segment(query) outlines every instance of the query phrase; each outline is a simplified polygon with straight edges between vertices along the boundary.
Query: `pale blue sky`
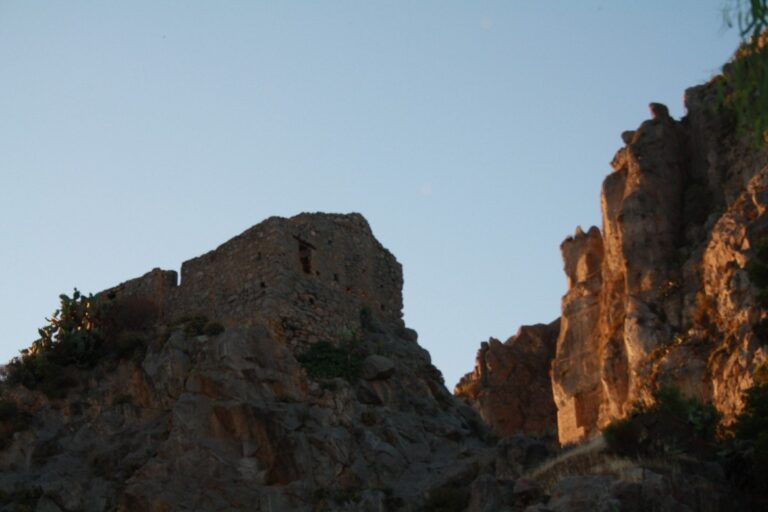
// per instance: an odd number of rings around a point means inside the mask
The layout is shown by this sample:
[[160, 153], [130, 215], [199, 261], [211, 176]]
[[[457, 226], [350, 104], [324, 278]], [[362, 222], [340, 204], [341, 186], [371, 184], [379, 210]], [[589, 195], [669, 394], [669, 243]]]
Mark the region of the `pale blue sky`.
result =
[[0, 320], [0, 359], [7, 360], [31, 342], [64, 291], [95, 292], [158, 267], [173, 269], [272, 215], [290, 216], [305, 211], [362, 212], [377, 237], [405, 266], [405, 318], [444, 373], [448, 387], [472, 367], [479, 342], [493, 336], [506, 340], [520, 325], [554, 320], [565, 286], [558, 244], [578, 225], [599, 224], [599, 186], [620, 143], [619, 134], [647, 119], [649, 101], [665, 102], [674, 116], [683, 116], [683, 89], [710, 79], [736, 48], [737, 31], [724, 29], [721, 11], [727, 0], [625, 1], [306, 1], [240, 2], [158, 1], [154, 2], [0, 1]]

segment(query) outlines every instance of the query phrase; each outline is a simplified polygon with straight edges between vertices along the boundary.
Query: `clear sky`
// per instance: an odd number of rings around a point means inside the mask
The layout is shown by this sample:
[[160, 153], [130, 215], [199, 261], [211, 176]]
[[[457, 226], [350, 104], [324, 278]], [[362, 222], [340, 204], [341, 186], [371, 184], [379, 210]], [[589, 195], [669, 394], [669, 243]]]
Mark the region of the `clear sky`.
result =
[[579, 225], [599, 224], [599, 189], [624, 130], [634, 128], [647, 118], [649, 101], [666, 102], [675, 118], [683, 115], [683, 89], [708, 80], [731, 55], [739, 39], [735, 29], [725, 30], [721, 11], [728, 0], [524, 1], [157, 1], [0, 1], [0, 359], [7, 360], [32, 341], [64, 291], [96, 292], [157, 267], [174, 269], [272, 215], [289, 216], [305, 211], [362, 212], [377, 237], [405, 266], [405, 323], [416, 329], [450, 387], [473, 366], [478, 344], [490, 336], [506, 339], [522, 325], [555, 320], [565, 284], [558, 244]]

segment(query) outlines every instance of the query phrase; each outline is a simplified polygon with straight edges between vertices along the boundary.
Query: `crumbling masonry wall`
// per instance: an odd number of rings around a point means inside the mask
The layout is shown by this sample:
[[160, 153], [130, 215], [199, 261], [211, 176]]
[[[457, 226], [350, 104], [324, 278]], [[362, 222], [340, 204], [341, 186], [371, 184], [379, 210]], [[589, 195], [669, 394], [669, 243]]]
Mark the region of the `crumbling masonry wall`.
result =
[[176, 272], [155, 269], [139, 278], [128, 281], [103, 292], [115, 300], [136, 299], [149, 300], [158, 308], [160, 322], [168, 323], [185, 316], [204, 315], [227, 326], [265, 324], [277, 335], [294, 340], [311, 342], [342, 337], [359, 327], [361, 310], [366, 309], [374, 321], [387, 326], [402, 327], [402, 268], [392, 254], [375, 239], [366, 220], [359, 214], [340, 215], [315, 213], [298, 215], [291, 218], [272, 217], [240, 234], [212, 251], [182, 263], [181, 281], [178, 285]]

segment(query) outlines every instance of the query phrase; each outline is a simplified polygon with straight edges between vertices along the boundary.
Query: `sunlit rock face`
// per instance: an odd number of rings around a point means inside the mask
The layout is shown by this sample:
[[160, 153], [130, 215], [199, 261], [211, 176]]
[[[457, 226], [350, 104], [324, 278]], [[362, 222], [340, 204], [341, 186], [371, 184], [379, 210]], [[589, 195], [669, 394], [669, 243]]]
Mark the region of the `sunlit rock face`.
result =
[[758, 241], [768, 235], [766, 155], [736, 138], [725, 121], [717, 114], [714, 88], [711, 84], [686, 91], [687, 116], [677, 123], [657, 104], [650, 105], [654, 118], [622, 136], [626, 145], [618, 151], [612, 163], [614, 170], [604, 181], [601, 196], [603, 232], [595, 228], [567, 239], [561, 246], [569, 288], [563, 299], [561, 327], [552, 368], [552, 385], [557, 408], [559, 438], [562, 443], [576, 442], [597, 432], [609, 422], [626, 414], [635, 402], [648, 402], [652, 388], [672, 383], [688, 394], [714, 403], [728, 420], [741, 408], [741, 393], [753, 383], [752, 374], [756, 364], [765, 359], [765, 340], [758, 339], [751, 326], [766, 315], [755, 303], [756, 288], [748, 279], [746, 266]]
[[[543, 418], [550, 399], [530, 400], [530, 390], [541, 390], [543, 380], [549, 379], [556, 412], [556, 422], [560, 443], [574, 443], [598, 433], [608, 423], [627, 414], [636, 402], [650, 402], [652, 390], [661, 385], [676, 385], [686, 395], [713, 402], [729, 422], [742, 407], [742, 392], [753, 384], [753, 372], [766, 358], [768, 339], [761, 339], [753, 326], [768, 316], [755, 300], [760, 291], [748, 276], [747, 267], [762, 239], [768, 240], [768, 152], [750, 144], [734, 133], [734, 123], [718, 106], [716, 83], [712, 83], [686, 90], [687, 115], [680, 121], [672, 120], [665, 105], [651, 103], [651, 119], [620, 135], [624, 144], [612, 161], [613, 172], [604, 179], [601, 194], [602, 228], [578, 229], [560, 245], [567, 282], [554, 352], [522, 349], [530, 340], [523, 336], [502, 344], [494, 339], [480, 347], [474, 372], [464, 377], [455, 390], [502, 435], [532, 428], [531, 418]], [[530, 359], [540, 371], [530, 373]]]
[[[50, 398], [19, 385], [0, 388], [3, 400], [15, 404], [31, 420], [12, 435], [3, 435], [0, 456], [0, 511], [28, 504], [38, 510], [134, 511], [209, 510], [297, 511], [330, 510], [421, 510], [428, 492], [456, 481], [468, 482], [495, 456], [480, 418], [447, 391], [427, 352], [417, 344], [416, 333], [402, 325], [401, 266], [375, 239], [361, 215], [304, 214], [288, 219], [270, 218], [203, 256], [184, 263], [180, 285], [174, 272], [158, 270], [100, 293], [99, 298], [113, 302], [122, 322], [141, 327], [141, 333], [121, 331], [108, 344], [129, 335], [146, 337], [146, 349], [126, 358], [105, 361], [92, 368], [70, 368], [76, 383], [62, 398]], [[208, 334], [193, 328], [193, 317], [203, 315], [224, 325]], [[326, 353], [311, 355], [321, 341], [336, 348], [334, 359]], [[313, 375], [310, 363], [321, 372]]]
[[559, 328], [559, 320], [552, 323], [521, 327], [517, 334], [503, 343], [493, 338], [482, 344], [478, 352], [474, 371], [465, 375], [457, 385], [453, 393], [471, 405], [496, 432], [503, 436], [510, 436], [520, 432], [541, 434], [546, 431], [556, 431], [556, 413], [549, 376], [549, 367], [554, 354]]

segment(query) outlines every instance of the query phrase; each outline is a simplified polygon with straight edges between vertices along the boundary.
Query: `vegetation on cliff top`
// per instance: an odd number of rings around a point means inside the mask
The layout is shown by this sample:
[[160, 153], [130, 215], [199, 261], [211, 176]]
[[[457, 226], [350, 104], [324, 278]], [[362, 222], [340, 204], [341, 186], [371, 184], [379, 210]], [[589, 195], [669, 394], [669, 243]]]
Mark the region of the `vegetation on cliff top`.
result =
[[743, 41], [734, 58], [723, 70], [720, 93], [723, 106], [731, 110], [735, 115], [738, 132], [750, 137], [758, 143], [768, 143], [768, 94], [764, 94], [768, 89], [768, 34], [764, 33], [768, 25], [768, 0], [742, 0], [737, 2], [733, 13], [726, 11], [726, 21], [730, 27], [737, 23]]
[[39, 338], [27, 349], [22, 350], [20, 356], [11, 360], [4, 369], [5, 382], [10, 385], [22, 385], [30, 389], [38, 389], [53, 398], [64, 397], [67, 389], [77, 384], [77, 370], [91, 368], [106, 358], [122, 358], [143, 355], [148, 336], [142, 330], [151, 320], [147, 305], [127, 303], [118, 308], [109, 300], [84, 295], [75, 288], [72, 295], [60, 294], [60, 307], [46, 320], [47, 324], [38, 329]]

